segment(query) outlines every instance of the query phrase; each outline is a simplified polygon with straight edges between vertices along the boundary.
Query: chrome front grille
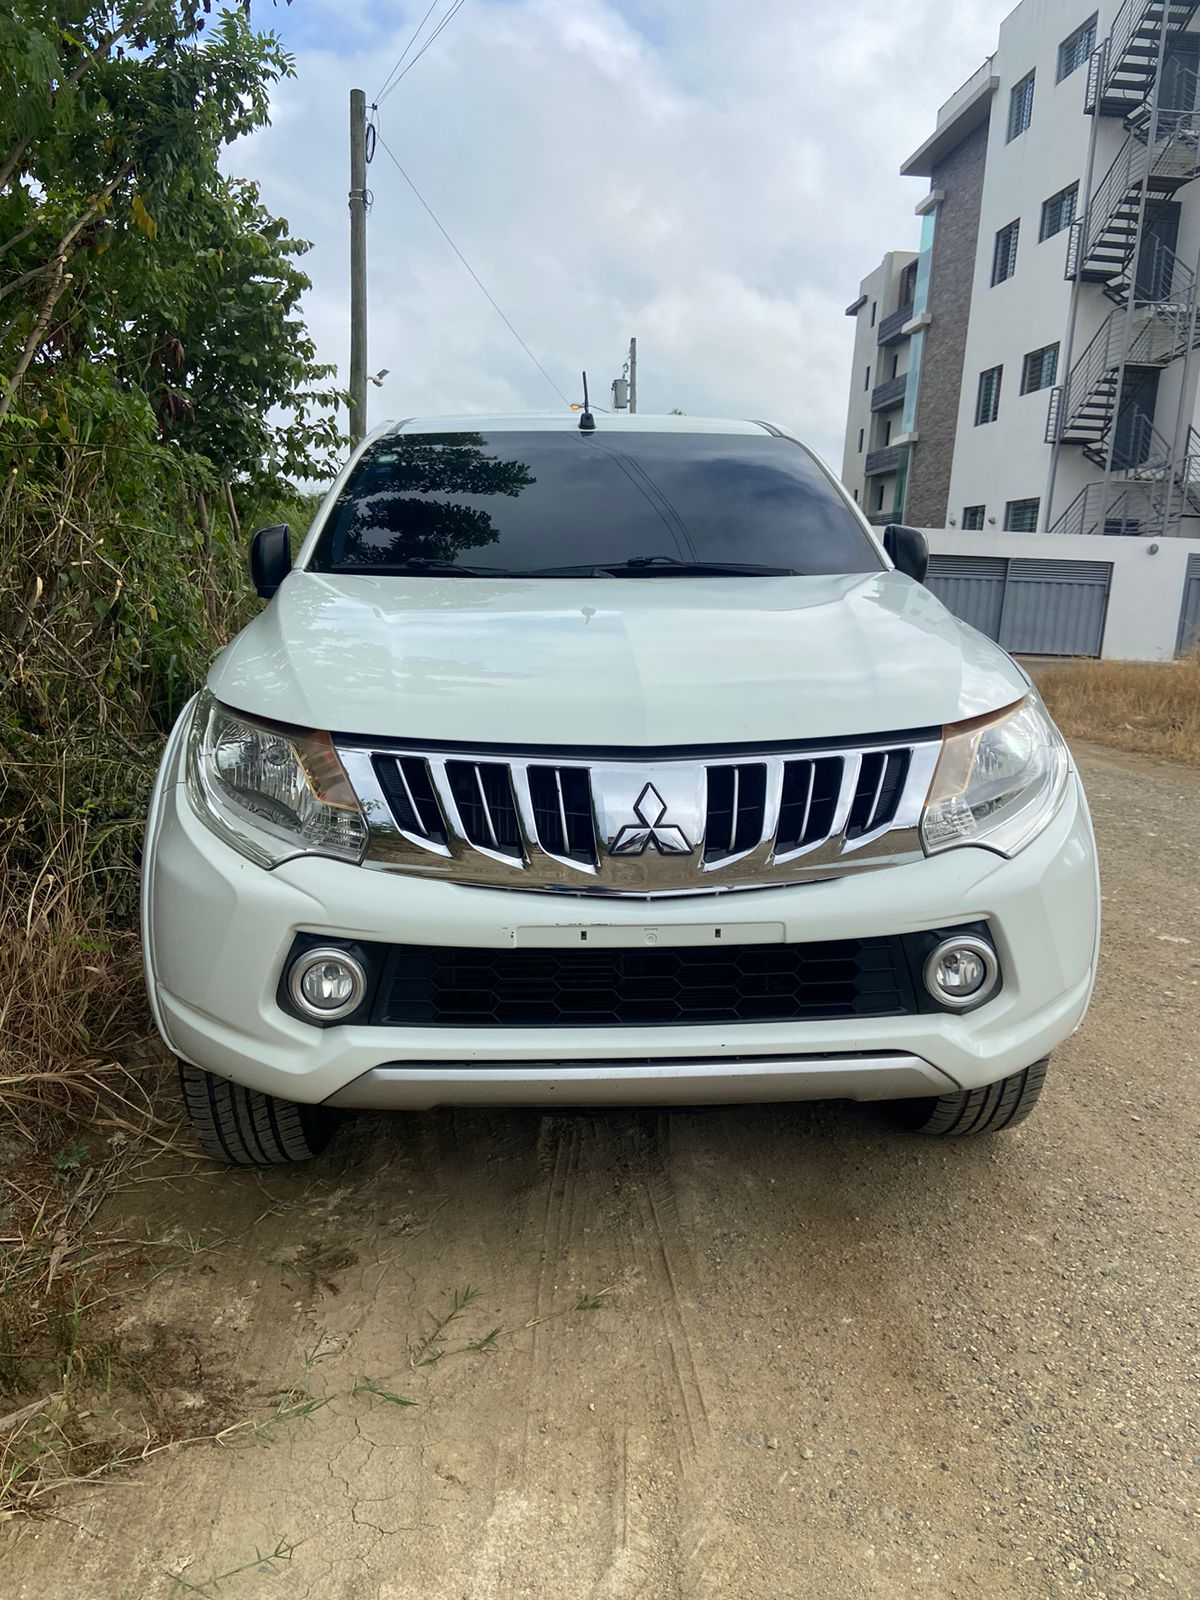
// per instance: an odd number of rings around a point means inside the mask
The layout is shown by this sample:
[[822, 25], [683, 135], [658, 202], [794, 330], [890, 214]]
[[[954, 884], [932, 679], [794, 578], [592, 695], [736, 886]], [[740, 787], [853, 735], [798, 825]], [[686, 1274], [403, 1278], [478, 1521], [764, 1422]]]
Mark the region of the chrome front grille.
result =
[[786, 754], [625, 761], [531, 758], [494, 754], [464, 755], [338, 746], [371, 828], [366, 865], [478, 885], [634, 896], [705, 893], [838, 876], [919, 857], [919, 817], [941, 746], [937, 738]]

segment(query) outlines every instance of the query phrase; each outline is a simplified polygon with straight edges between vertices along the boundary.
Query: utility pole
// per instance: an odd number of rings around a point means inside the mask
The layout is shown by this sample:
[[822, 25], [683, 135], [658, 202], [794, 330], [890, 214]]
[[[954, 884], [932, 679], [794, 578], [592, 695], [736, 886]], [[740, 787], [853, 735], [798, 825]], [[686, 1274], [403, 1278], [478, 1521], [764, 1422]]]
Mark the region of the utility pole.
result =
[[352, 447], [362, 439], [366, 430], [367, 343], [366, 234], [366, 99], [364, 91], [355, 88], [350, 94], [350, 320], [349, 431]]
[[637, 338], [631, 338], [629, 349], [629, 409], [631, 413], [637, 413]]

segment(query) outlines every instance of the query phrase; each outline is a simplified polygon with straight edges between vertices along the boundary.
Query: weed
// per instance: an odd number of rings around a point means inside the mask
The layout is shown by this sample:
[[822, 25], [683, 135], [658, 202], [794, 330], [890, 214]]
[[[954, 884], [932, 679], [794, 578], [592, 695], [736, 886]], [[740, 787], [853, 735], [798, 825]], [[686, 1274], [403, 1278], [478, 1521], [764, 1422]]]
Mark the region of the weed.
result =
[[54, 1158], [54, 1170], [53, 1181], [60, 1185], [68, 1183], [88, 1159], [90, 1154], [88, 1147], [78, 1141], [73, 1141], [57, 1152]]
[[611, 1291], [607, 1288], [591, 1294], [583, 1294], [577, 1299], [574, 1309], [578, 1311], [592, 1311], [602, 1309], [607, 1303], [607, 1297]]
[[303, 1353], [304, 1370], [309, 1371], [320, 1362], [340, 1353], [342, 1347], [340, 1342], [330, 1337], [326, 1330], [322, 1329], [314, 1345]]
[[367, 1394], [375, 1397], [387, 1403], [401, 1407], [416, 1407], [419, 1402], [386, 1389], [373, 1379], [364, 1377], [356, 1383], [352, 1392], [354, 1395]]
[[273, 1396], [275, 1402], [272, 1414], [267, 1425], [310, 1417], [331, 1403], [337, 1396], [332, 1394], [316, 1398], [307, 1382], [298, 1380]]
[[470, 1285], [453, 1292], [449, 1309], [439, 1317], [435, 1317], [430, 1327], [415, 1343], [409, 1345], [410, 1367], [417, 1368], [435, 1365], [444, 1357], [446, 1332], [457, 1318], [478, 1298], [479, 1291]]
[[199, 1583], [194, 1583], [185, 1576], [186, 1568], [180, 1573], [168, 1574], [173, 1582], [167, 1599], [183, 1594], [210, 1597], [229, 1581], [252, 1571], [256, 1571], [266, 1575], [276, 1575], [279, 1564], [290, 1561], [299, 1543], [280, 1538], [273, 1551], [265, 1554], [257, 1549], [254, 1558], [224, 1572], [211, 1576]]
[[496, 1326], [481, 1337], [467, 1343], [466, 1349], [472, 1352], [479, 1353], [493, 1350], [496, 1346], [496, 1341], [503, 1330], [501, 1326]]

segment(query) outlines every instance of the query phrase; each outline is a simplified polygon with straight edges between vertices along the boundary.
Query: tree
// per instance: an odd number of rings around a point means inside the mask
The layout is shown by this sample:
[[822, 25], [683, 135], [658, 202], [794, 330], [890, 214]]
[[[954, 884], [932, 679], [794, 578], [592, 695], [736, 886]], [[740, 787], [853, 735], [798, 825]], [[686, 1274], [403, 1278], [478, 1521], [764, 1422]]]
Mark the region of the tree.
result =
[[255, 185], [223, 175], [218, 164], [222, 149], [267, 120], [271, 86], [294, 69], [276, 36], [252, 28], [247, 5], [222, 11], [206, 34], [212, 0], [128, 0], [116, 5], [64, 0], [15, 0], [0, 21], [0, 420], [73, 433], [119, 412], [126, 427], [134, 413], [214, 481], [277, 489], [287, 477], [327, 475], [340, 444], [333, 411], [338, 398], [296, 311], [308, 281], [295, 262], [308, 246], [291, 238], [286, 222], [267, 213]]

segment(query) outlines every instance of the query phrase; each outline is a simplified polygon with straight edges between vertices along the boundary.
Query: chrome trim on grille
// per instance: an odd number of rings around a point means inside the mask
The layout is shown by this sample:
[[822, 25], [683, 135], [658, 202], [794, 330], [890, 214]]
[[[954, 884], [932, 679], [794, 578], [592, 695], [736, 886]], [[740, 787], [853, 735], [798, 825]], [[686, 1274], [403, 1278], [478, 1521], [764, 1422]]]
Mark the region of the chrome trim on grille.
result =
[[[711, 893], [828, 878], [920, 858], [919, 821], [941, 746], [934, 738], [852, 749], [837, 747], [799, 751], [794, 755], [758, 754], [636, 762], [432, 753], [341, 744], [338, 750], [362, 806], [371, 833], [365, 866], [480, 886], [641, 897]], [[507, 775], [517, 819], [519, 854], [503, 846], [482, 769], [500, 766]], [[446, 767], [470, 767], [484, 831], [471, 838]], [[705, 855], [713, 774], [733, 768], [722, 784], [720, 838], [728, 840], [728, 852]], [[787, 832], [800, 843], [778, 848], [789, 770], [804, 796], [799, 828]], [[882, 757], [867, 805], [858, 792], [864, 761]], [[553, 772], [552, 799], [539, 775], [543, 824], [529, 779], [532, 768]], [[565, 798], [564, 774], [585, 774], [571, 780], [574, 829]], [[590, 800], [590, 833], [580, 818], [584, 792]], [[431, 795], [439, 813], [445, 841], [432, 825]], [[387, 797], [389, 787], [408, 824], [403, 827]], [[902, 762], [900, 773], [889, 787], [890, 757]], [[759, 778], [746, 775], [763, 768], [762, 801], [757, 798]], [[848, 837], [853, 812], [856, 834]]]

